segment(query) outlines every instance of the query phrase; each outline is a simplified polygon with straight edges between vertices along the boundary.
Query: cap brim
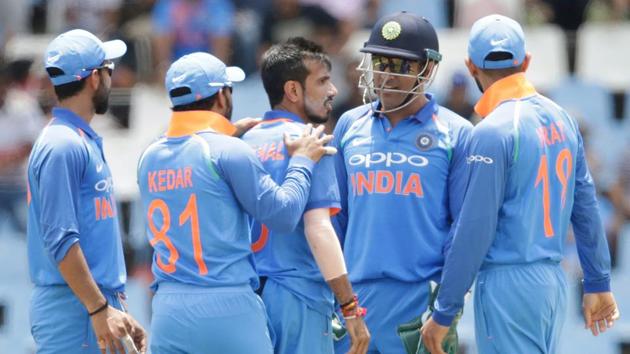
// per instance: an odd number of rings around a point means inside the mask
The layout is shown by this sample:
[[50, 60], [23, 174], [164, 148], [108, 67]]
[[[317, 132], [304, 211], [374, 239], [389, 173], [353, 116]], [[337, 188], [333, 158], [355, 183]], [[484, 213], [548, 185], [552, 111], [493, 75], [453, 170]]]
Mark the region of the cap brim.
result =
[[427, 58], [422, 57], [417, 54], [403, 49], [386, 47], [378, 46], [374, 45], [370, 45], [360, 49], [361, 52], [384, 56], [389, 57], [395, 57], [412, 60], [423, 60]]
[[244, 71], [239, 67], [233, 66], [229, 66], [231, 67], [226, 67], [226, 71], [227, 79], [231, 82], [240, 82], [244, 80], [246, 76]]
[[125, 54], [127, 50], [127, 45], [121, 40], [112, 40], [103, 43], [103, 47], [105, 52], [105, 60], [109, 60], [119, 58]]

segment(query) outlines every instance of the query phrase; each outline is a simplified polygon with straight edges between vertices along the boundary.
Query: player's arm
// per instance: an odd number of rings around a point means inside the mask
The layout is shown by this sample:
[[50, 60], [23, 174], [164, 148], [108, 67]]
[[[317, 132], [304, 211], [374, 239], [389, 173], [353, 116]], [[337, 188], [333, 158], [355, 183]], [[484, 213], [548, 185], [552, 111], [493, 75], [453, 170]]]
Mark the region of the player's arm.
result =
[[447, 183], [448, 191], [448, 207], [450, 218], [452, 223], [447, 240], [444, 241], [443, 253], [446, 257], [450, 249], [455, 229], [455, 223], [459, 215], [463, 202], [468, 180], [469, 165], [466, 160], [469, 147], [470, 139], [472, 130], [472, 126], [468, 121], [459, 128], [452, 152], [452, 158], [450, 163]]
[[575, 236], [578, 253], [584, 276], [583, 286], [584, 290], [583, 308], [585, 319], [585, 327], [590, 328], [594, 336], [612, 326], [614, 322], [619, 316], [617, 305], [610, 288], [610, 256], [605, 232], [598, 209], [595, 187], [587, 165], [584, 153], [582, 137], [578, 133], [578, 146], [576, 159], [574, 203], [571, 216], [571, 220]]
[[[455, 232], [451, 248], [446, 258], [440, 289], [433, 316], [434, 321], [443, 326], [449, 326], [457, 313], [463, 306], [464, 296], [470, 287], [495, 237], [498, 215], [504, 196], [506, 172], [510, 161], [508, 157], [511, 153], [511, 139], [505, 138], [498, 133], [495, 127], [479, 126], [473, 130], [468, 156], [470, 173], [461, 210], [455, 228]], [[480, 162], [476, 155], [484, 158]]]
[[[304, 215], [305, 234], [312, 253], [324, 278], [333, 292], [339, 304], [351, 304], [354, 300], [354, 295], [351, 284], [348, 278], [345, 263], [340, 245], [330, 220], [330, 208], [318, 208], [307, 211]], [[350, 335], [352, 346], [349, 353], [364, 353], [367, 351], [370, 337], [368, 330], [361, 316], [353, 315], [346, 318], [346, 326]]]
[[97, 338], [104, 347], [122, 349], [121, 343], [117, 339], [126, 335], [129, 324], [125, 314], [108, 305], [106, 299], [99, 289], [92, 276], [79, 243], [80, 235], [78, 225], [79, 201], [81, 177], [87, 164], [87, 153], [82, 145], [68, 141], [50, 149], [38, 172], [38, 189], [41, 212], [40, 224], [42, 229], [43, 243], [51, 258], [57, 265], [62, 276], [77, 297], [85, 307], [91, 318]]
[[335, 172], [340, 199], [341, 209], [332, 219], [333, 225], [342, 245], [344, 243], [348, 220], [348, 205], [347, 200], [348, 196], [347, 183], [347, 174], [343, 152], [342, 140], [353, 119], [350, 115], [344, 113], [340, 118], [335, 127], [333, 134], [332, 146], [337, 149], [337, 153], [332, 157], [333, 159]]
[[282, 185], [277, 185], [266, 171], [252, 149], [246, 143], [235, 139], [232, 145], [228, 150], [224, 151], [219, 167], [231, 186], [239, 202], [250, 215], [274, 231], [289, 232], [293, 230], [300, 220], [309, 195], [313, 167], [325, 152], [324, 144], [330, 141], [331, 135], [319, 138], [324, 127], [316, 129], [301, 138], [291, 142], [285, 140], [285, 145], [294, 153], [289, 162], [288, 168]]

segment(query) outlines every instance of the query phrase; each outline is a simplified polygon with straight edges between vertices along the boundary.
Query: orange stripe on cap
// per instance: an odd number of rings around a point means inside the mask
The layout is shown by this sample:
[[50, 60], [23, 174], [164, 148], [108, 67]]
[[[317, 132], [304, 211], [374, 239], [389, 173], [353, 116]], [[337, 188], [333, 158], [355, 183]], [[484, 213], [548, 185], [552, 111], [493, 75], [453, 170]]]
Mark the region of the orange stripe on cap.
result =
[[168, 137], [180, 137], [194, 134], [195, 133], [210, 128], [222, 134], [231, 136], [236, 132], [236, 128], [230, 121], [220, 114], [210, 111], [185, 111], [183, 112], [173, 112], [166, 135]]
[[537, 93], [534, 87], [526, 78], [524, 73], [517, 73], [501, 79], [492, 84], [484, 93], [475, 106], [475, 111], [483, 118], [490, 114], [498, 106], [503, 102], [508, 100], [519, 99], [534, 95]]

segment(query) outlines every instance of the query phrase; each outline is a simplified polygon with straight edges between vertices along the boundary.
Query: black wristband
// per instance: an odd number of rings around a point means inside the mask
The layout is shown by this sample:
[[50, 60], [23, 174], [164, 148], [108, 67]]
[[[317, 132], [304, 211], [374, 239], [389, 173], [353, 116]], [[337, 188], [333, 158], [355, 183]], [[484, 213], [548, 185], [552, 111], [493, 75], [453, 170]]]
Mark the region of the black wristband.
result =
[[90, 317], [101, 312], [106, 309], [109, 305], [107, 299], [106, 299], [105, 303], [101, 306], [95, 310], [89, 313], [89, 315]]

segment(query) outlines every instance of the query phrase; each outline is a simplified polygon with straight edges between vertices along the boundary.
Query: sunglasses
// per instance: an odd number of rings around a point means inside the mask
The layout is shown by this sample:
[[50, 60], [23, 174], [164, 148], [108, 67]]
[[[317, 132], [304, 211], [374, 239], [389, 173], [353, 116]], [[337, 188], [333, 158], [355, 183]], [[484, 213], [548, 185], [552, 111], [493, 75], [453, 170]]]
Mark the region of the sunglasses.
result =
[[400, 74], [408, 74], [413, 71], [412, 64], [416, 61], [406, 59], [389, 57], [379, 56], [372, 55], [372, 64], [373, 70], [378, 71], [385, 71], [388, 67], [391, 73]]
[[101, 71], [99, 70], [106, 69], [108, 72], [110, 77], [111, 75], [112, 77], [113, 71], [115, 68], [115, 63], [110, 61], [106, 62], [104, 62], [101, 66], [89, 69], [83, 69], [83, 71], [89, 71], [96, 70]]

